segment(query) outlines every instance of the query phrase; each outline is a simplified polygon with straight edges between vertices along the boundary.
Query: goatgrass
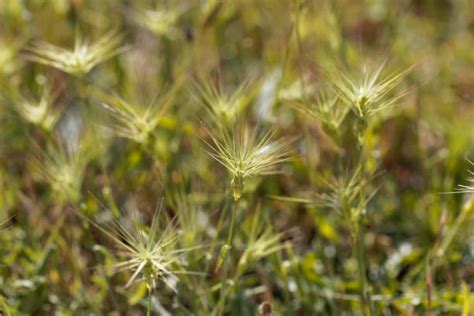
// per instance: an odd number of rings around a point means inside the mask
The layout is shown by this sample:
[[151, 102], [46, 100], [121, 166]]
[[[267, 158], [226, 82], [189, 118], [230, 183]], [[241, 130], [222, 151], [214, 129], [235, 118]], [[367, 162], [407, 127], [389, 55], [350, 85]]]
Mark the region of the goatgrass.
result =
[[0, 1], [0, 220], [0, 242], [0, 313], [8, 315], [102, 315], [106, 314], [191, 315], [471, 315], [473, 307], [473, 245], [474, 175], [472, 171], [474, 148], [472, 93], [472, 9], [469, 1], [406, 4], [342, 1], [192, 1], [185, 3], [144, 1]]

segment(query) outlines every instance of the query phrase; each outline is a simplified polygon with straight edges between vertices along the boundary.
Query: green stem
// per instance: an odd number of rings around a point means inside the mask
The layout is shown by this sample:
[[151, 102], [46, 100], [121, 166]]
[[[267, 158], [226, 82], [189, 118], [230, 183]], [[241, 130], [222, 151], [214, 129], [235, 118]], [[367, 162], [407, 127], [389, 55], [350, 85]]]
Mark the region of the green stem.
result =
[[360, 284], [360, 289], [361, 303], [364, 315], [368, 315], [371, 316], [375, 315], [371, 298], [370, 289], [366, 275], [366, 258], [364, 240], [365, 240], [364, 217], [362, 213], [358, 221], [357, 234], [353, 236], [354, 240], [353, 245], [357, 260], [359, 280]]
[[234, 208], [231, 211], [231, 219], [229, 231], [226, 244], [227, 243], [231, 248], [232, 245], [234, 233], [233, 234], [235, 223], [235, 215], [238, 201], [234, 204]]
[[151, 315], [151, 311], [152, 295], [152, 289], [148, 289], [148, 299], [147, 310], [147, 314], [145, 315], [149, 316]]
[[303, 55], [302, 57], [303, 49], [302, 40], [300, 32], [300, 15], [303, 4], [301, 3], [297, 0], [295, 4], [296, 8], [295, 7], [294, 20], [294, 28], [296, 39], [299, 57], [298, 59], [299, 61], [299, 75], [301, 82], [301, 91], [302, 95], [306, 100], [306, 89], [304, 80], [304, 76]]
[[[225, 304], [229, 290], [227, 286], [227, 281], [229, 274], [229, 265], [224, 263], [224, 276], [221, 285], [219, 301], [217, 308], [217, 315], [223, 315], [225, 310]], [[236, 201], [231, 209], [231, 219], [229, 231], [228, 233], [226, 245], [228, 245], [229, 249], [226, 256], [226, 260], [230, 255], [230, 251], [232, 250], [232, 246], [234, 234], [234, 229], [236, 218], [235, 214], [238, 208], [238, 201]]]
[[472, 212], [474, 212], [474, 197], [472, 197], [464, 204], [462, 209], [455, 221], [451, 227], [448, 231], [445, 238], [443, 239], [439, 248], [437, 252], [436, 251], [436, 256], [439, 257], [443, 256], [451, 243], [463, 224]]

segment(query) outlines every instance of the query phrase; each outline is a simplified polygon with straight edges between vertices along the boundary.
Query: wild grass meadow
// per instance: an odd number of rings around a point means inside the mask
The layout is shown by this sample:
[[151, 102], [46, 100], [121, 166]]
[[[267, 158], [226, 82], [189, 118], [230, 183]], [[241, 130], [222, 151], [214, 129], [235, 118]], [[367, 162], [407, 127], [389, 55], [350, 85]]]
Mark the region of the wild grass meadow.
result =
[[0, 315], [264, 315], [462, 315], [474, 315], [474, 4], [471, 0], [156, 0], [0, 0]]

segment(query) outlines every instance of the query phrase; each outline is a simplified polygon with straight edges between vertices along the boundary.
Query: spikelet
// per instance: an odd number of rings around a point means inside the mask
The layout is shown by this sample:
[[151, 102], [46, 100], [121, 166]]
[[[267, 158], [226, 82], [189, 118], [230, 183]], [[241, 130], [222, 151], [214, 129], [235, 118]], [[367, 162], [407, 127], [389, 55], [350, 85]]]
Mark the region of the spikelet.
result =
[[62, 111], [62, 107], [55, 107], [55, 102], [57, 99], [57, 95], [53, 94], [49, 87], [45, 87], [42, 92], [40, 98], [36, 98], [22, 94], [18, 94], [13, 102], [16, 110], [25, 120], [50, 132], [53, 130], [61, 115]]
[[366, 117], [374, 114], [382, 110], [393, 107], [399, 100], [410, 91], [406, 89], [398, 93], [394, 93], [395, 88], [400, 84], [408, 72], [412, 70], [413, 66], [405, 70], [395, 72], [384, 77], [382, 75], [387, 61], [382, 61], [380, 65], [371, 67], [369, 66], [363, 67], [358, 78], [354, 78], [339, 68], [333, 67], [327, 71], [328, 76], [333, 86], [334, 90], [342, 101], [360, 117]]
[[199, 103], [205, 106], [214, 124], [220, 127], [226, 128], [233, 125], [239, 116], [246, 108], [249, 104], [255, 93], [251, 80], [246, 80], [242, 83], [231, 93], [224, 92], [218, 85], [214, 84], [210, 78], [202, 80], [200, 83], [195, 84], [196, 90], [194, 94]]
[[323, 126], [327, 132], [331, 135], [338, 133], [341, 125], [350, 109], [343, 104], [337, 96], [330, 96], [327, 90], [321, 89], [314, 102], [308, 101], [301, 101], [296, 104], [296, 108], [314, 119], [317, 119]]
[[[468, 170], [468, 176], [467, 180], [469, 184], [463, 185], [459, 185], [457, 189], [454, 191], [457, 193], [474, 193], [474, 171], [472, 170]], [[467, 161], [473, 166], [474, 166], [474, 162], [469, 160]]]
[[163, 9], [149, 10], [137, 11], [134, 15], [134, 19], [136, 23], [146, 28], [158, 36], [162, 36], [170, 38], [174, 38], [177, 34], [176, 24], [179, 18], [182, 14], [184, 10], [177, 8], [173, 9]]
[[339, 176], [335, 176], [325, 182], [327, 188], [326, 192], [319, 195], [316, 200], [316, 204], [323, 207], [327, 207], [342, 213], [347, 208], [357, 211], [364, 209], [369, 200], [372, 198], [376, 191], [370, 189], [370, 182], [373, 177], [372, 175], [366, 176], [360, 167], [351, 172], [346, 172]]
[[84, 172], [88, 162], [88, 158], [83, 147], [79, 146], [68, 149], [59, 144], [49, 144], [47, 150], [38, 149], [38, 153], [35, 160], [35, 164], [39, 173], [40, 179], [48, 183], [56, 195], [55, 196], [59, 202], [70, 202], [75, 203], [81, 198], [81, 188], [84, 176]]
[[177, 275], [184, 274], [200, 274], [190, 271], [186, 271], [181, 263], [182, 257], [187, 253], [198, 247], [179, 249], [176, 248], [181, 235], [175, 230], [174, 225], [170, 222], [165, 227], [159, 219], [161, 212], [161, 205], [159, 210], [155, 211], [150, 228], [146, 228], [141, 225], [139, 221], [139, 216], [137, 212], [133, 212], [132, 221], [129, 229], [124, 222], [116, 220], [112, 225], [102, 226], [91, 222], [114, 242], [118, 250], [119, 262], [111, 266], [113, 273], [128, 271], [132, 274], [124, 287], [128, 287], [137, 282], [144, 282], [150, 292], [157, 287], [158, 281], [162, 281], [170, 288], [176, 292]]
[[245, 179], [250, 177], [267, 174], [271, 174], [277, 172], [277, 164], [289, 160], [291, 151], [289, 145], [290, 141], [285, 139], [273, 141], [274, 131], [269, 131], [260, 135], [258, 129], [251, 130], [244, 127], [233, 129], [232, 135], [226, 131], [221, 131], [220, 136], [216, 137], [211, 135], [211, 142], [206, 142], [210, 149], [208, 154], [226, 168], [231, 175], [231, 189], [233, 197], [235, 201], [239, 200], [243, 192]]
[[141, 144], [148, 144], [155, 132], [158, 125], [164, 114], [172, 104], [174, 100], [176, 88], [174, 88], [165, 94], [158, 96], [147, 105], [143, 105], [129, 102], [118, 96], [113, 96], [100, 93], [96, 93], [102, 104], [103, 108], [107, 110], [113, 121], [109, 127], [112, 132], [117, 136], [127, 138]]
[[35, 42], [26, 48], [27, 53], [26, 58], [31, 61], [50, 66], [60, 70], [71, 75], [81, 78], [91, 71], [95, 66], [108, 59], [118, 54], [125, 49], [121, 46], [122, 36], [115, 31], [111, 31], [100, 38], [96, 41], [92, 42], [80, 35], [76, 36], [73, 49], [69, 50], [44, 42]]
[[251, 220], [246, 242], [246, 246], [239, 260], [239, 267], [241, 270], [259, 260], [266, 258], [270, 255], [282, 249], [283, 245], [282, 241], [283, 235], [282, 233], [275, 233], [271, 227], [264, 222], [260, 216], [254, 215]]

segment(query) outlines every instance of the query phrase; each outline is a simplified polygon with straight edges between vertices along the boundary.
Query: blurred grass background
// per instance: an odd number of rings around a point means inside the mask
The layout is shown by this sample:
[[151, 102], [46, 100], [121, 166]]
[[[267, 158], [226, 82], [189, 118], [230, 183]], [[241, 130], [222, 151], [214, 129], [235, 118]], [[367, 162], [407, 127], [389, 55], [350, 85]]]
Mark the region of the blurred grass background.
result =
[[[470, 194], [442, 195], [467, 182], [468, 158], [474, 158], [474, 2], [467, 0], [405, 0], [323, 1], [237, 0], [233, 1], [1, 0], [0, 13], [0, 218], [10, 218], [10, 229], [0, 233], [0, 308], [11, 315], [139, 315], [146, 309], [146, 290], [142, 284], [125, 289], [127, 275], [110, 273], [104, 267], [116, 260], [109, 240], [75, 213], [80, 212], [101, 222], [107, 220], [107, 209], [120, 218], [136, 208], [148, 223], [160, 197], [164, 197], [166, 213], [176, 217], [183, 234], [179, 244], [185, 247], [203, 243], [204, 247], [185, 258], [190, 271], [206, 272], [206, 276], [186, 276], [179, 282], [177, 295], [163, 285], [157, 289], [153, 304], [154, 311], [166, 315], [209, 315], [217, 302], [222, 275], [212, 269], [228, 228], [220, 219], [228, 199], [228, 175], [209, 156], [202, 139], [207, 137], [205, 126], [212, 125], [198, 96], [197, 87], [207, 80], [217, 85], [222, 93], [230, 95], [246, 82], [240, 116], [245, 122], [275, 128], [280, 136], [294, 137], [295, 156], [281, 167], [283, 173], [249, 180], [238, 210], [233, 263], [255, 243], [252, 228], [257, 221], [262, 232], [272, 226], [271, 234], [284, 233], [277, 251], [250, 259], [236, 279], [227, 306], [227, 313], [234, 315], [264, 314], [268, 304], [276, 315], [360, 315], [356, 263], [351, 254], [350, 229], [338, 213], [315, 204], [297, 203], [293, 198], [308, 198], [325, 191], [324, 180], [336, 172], [335, 161], [342, 155], [320, 123], [295, 110], [293, 103], [325, 82], [324, 71], [333, 64], [356, 71], [363, 64], [387, 59], [387, 72], [416, 66], [403, 81], [412, 88], [394, 109], [377, 116], [367, 140], [373, 146], [368, 164], [383, 172], [373, 180], [378, 191], [369, 204], [365, 240], [369, 275], [379, 315], [457, 315], [474, 310], [474, 238], [472, 210], [457, 221]], [[93, 41], [111, 30], [123, 33], [126, 50], [96, 66], [82, 81], [53, 68], [28, 61], [24, 48], [37, 39], [70, 49], [79, 33]], [[173, 102], [159, 122], [152, 143], [146, 146], [114, 135], [102, 127], [111, 121], [95, 91], [119, 95], [132, 104], [150, 104], [156, 96], [173, 90]], [[55, 188], [42, 178], [38, 158], [55, 148], [81, 142], [80, 164], [73, 173], [80, 189], [63, 198], [65, 188]], [[53, 108], [61, 113], [56, 124], [49, 129], [28, 122], [18, 112], [16, 95], [26, 95], [38, 99], [47, 86], [56, 96]], [[456, 227], [454, 238], [442, 255], [436, 253], [451, 228]], [[351, 161], [350, 150], [342, 158]]]

